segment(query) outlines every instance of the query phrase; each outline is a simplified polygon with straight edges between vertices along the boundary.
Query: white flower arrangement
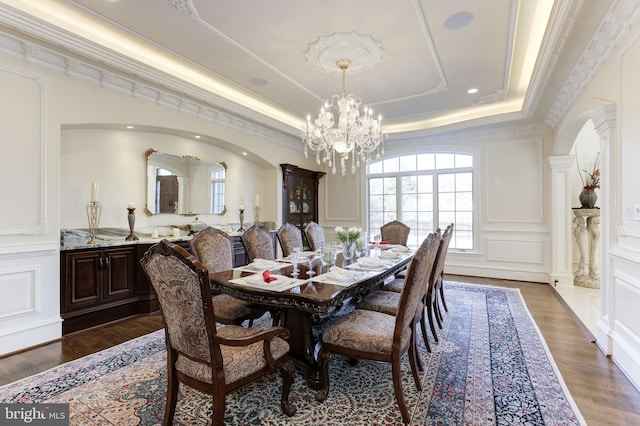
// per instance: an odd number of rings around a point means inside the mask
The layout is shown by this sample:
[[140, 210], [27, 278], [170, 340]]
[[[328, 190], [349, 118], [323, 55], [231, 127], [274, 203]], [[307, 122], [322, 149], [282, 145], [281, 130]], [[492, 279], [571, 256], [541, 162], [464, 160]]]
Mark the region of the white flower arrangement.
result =
[[336, 227], [335, 232], [338, 239], [343, 243], [347, 243], [349, 244], [354, 242], [361, 237], [362, 232], [362, 228], [356, 227], [351, 227], [346, 230], [342, 227]]

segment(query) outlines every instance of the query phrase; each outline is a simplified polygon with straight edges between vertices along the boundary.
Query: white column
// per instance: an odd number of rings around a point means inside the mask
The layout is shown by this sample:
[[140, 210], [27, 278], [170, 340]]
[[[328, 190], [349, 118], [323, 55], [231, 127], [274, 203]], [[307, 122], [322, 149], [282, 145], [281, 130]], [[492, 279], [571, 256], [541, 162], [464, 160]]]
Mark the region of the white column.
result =
[[572, 260], [571, 218], [568, 213], [571, 209], [571, 198], [569, 188], [570, 180], [569, 173], [575, 170], [575, 157], [571, 155], [548, 156], [548, 163], [551, 170], [550, 194], [551, 218], [551, 263], [550, 284], [557, 280], [560, 285], [573, 285]]
[[617, 109], [615, 105], [605, 105], [592, 116], [596, 132], [600, 137], [600, 155], [601, 174], [606, 177], [601, 180], [601, 194], [603, 195], [600, 199], [602, 230], [602, 240], [600, 246], [600, 279], [601, 285], [600, 296], [600, 306], [601, 310], [596, 339], [598, 345], [607, 355], [612, 353], [612, 336], [614, 325], [615, 311], [614, 296], [614, 279], [608, 254], [609, 250], [617, 241], [617, 224], [622, 222], [622, 209], [620, 205], [620, 168], [618, 163], [620, 158], [617, 135]]

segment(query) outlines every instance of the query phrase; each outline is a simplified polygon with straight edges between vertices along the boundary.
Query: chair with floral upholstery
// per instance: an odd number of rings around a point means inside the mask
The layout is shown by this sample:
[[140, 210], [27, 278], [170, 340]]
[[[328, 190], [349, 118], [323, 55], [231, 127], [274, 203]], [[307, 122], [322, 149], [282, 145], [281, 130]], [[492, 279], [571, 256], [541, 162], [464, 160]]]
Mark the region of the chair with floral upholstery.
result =
[[242, 236], [242, 241], [250, 263], [257, 259], [275, 260], [274, 240], [268, 229], [260, 225], [255, 225], [255, 224], [246, 230]]
[[325, 240], [324, 229], [317, 223], [312, 221], [307, 224], [305, 228], [305, 234], [311, 250], [315, 251], [325, 246]]
[[299, 228], [290, 223], [285, 223], [277, 230], [276, 235], [282, 249], [283, 256], [289, 256], [294, 248], [298, 247], [303, 251], [303, 240], [302, 233]]
[[[406, 274], [403, 279], [396, 279], [386, 285], [380, 290], [370, 293], [362, 299], [358, 305], [359, 309], [372, 310], [396, 316], [400, 297], [405, 285], [407, 284]], [[420, 324], [424, 343], [428, 352], [432, 352], [428, 339], [426, 325], [427, 318], [424, 314], [427, 293], [430, 282], [427, 279], [422, 285], [422, 291], [421, 302], [417, 311], [415, 321]], [[423, 240], [420, 249], [425, 249], [427, 245], [431, 243], [434, 238], [439, 242], [441, 240], [440, 229]], [[437, 255], [437, 248], [432, 262], [432, 272], [435, 267]], [[435, 340], [437, 341], [437, 336], [433, 334]], [[393, 285], [393, 288], [386, 287]]]
[[380, 232], [382, 241], [388, 242], [389, 244], [393, 244], [406, 246], [407, 244], [410, 231], [411, 228], [399, 221], [395, 220], [385, 224], [380, 228]]
[[[207, 227], [195, 235], [189, 242], [191, 251], [206, 268], [210, 272], [218, 272], [233, 269], [233, 243], [231, 237], [223, 231], [215, 228]], [[238, 299], [225, 294], [214, 294], [212, 301], [216, 315], [216, 320], [220, 323], [241, 325], [245, 320], [249, 320], [249, 327], [253, 325], [253, 320], [262, 317], [267, 311], [266, 307]]]
[[332, 356], [337, 353], [349, 358], [386, 362], [391, 363], [394, 388], [396, 397], [404, 422], [409, 422], [409, 414], [405, 401], [401, 381], [401, 360], [408, 351], [411, 369], [416, 387], [421, 390], [415, 351], [415, 347], [412, 343], [415, 333], [415, 317], [423, 291], [423, 283], [428, 280], [437, 246], [437, 238], [432, 237], [427, 245], [416, 252], [407, 272], [407, 284], [401, 295], [397, 310], [398, 314], [394, 316], [374, 311], [357, 309], [340, 318], [324, 332], [321, 338], [321, 348], [319, 354], [319, 367], [323, 385], [317, 396], [317, 400], [321, 402], [327, 398], [330, 386], [329, 381], [328, 364]]
[[216, 313], [212, 301], [208, 271], [198, 260], [181, 247], [166, 240], [162, 240], [147, 251], [141, 260], [141, 264], [151, 283], [158, 298], [164, 326], [167, 351], [167, 391], [164, 420], [164, 425], [172, 424], [177, 402], [179, 383], [213, 396], [213, 407], [210, 421], [214, 425], [223, 425], [224, 421], [226, 394], [279, 370], [283, 381], [280, 407], [286, 415], [292, 416], [296, 411], [289, 401], [289, 395], [295, 371], [293, 362], [288, 357], [289, 345], [286, 340], [289, 336], [288, 330], [281, 327], [273, 327], [260, 331], [235, 325], [226, 325], [216, 328]]

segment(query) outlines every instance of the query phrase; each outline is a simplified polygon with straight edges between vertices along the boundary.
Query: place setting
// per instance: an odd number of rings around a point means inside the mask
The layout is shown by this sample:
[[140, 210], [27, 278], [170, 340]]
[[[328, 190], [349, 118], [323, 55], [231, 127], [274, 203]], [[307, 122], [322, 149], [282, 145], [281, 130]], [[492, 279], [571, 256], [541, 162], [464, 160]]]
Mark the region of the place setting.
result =
[[276, 271], [282, 269], [291, 265], [290, 263], [277, 261], [273, 260], [263, 259], [257, 258], [252, 262], [246, 265], [239, 267], [233, 269], [237, 271], [252, 272], [254, 273], [267, 270]]
[[232, 283], [270, 291], [281, 292], [300, 285], [308, 281], [304, 279], [299, 279], [295, 276], [291, 277], [279, 274], [272, 274], [271, 270], [267, 269], [261, 272], [228, 281]]
[[364, 271], [355, 271], [335, 266], [331, 266], [327, 272], [316, 276], [310, 279], [314, 282], [319, 282], [338, 285], [348, 286], [371, 276], [371, 273]]

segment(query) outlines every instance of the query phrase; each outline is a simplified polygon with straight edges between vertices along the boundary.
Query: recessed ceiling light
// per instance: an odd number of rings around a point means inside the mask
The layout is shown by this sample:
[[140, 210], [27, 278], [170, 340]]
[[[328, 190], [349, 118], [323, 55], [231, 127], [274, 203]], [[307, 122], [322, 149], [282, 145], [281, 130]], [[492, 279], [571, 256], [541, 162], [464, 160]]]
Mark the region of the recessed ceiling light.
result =
[[268, 82], [266, 79], [254, 77], [249, 80], [251, 84], [258, 86], [265, 86], [269, 83]]
[[135, 127], [131, 125], [129, 125], [125, 127], [128, 129], [132, 129]]
[[471, 88], [467, 90], [467, 93], [470, 94], [474, 94], [478, 92], [480, 90], [477, 88]]
[[469, 24], [473, 19], [473, 14], [469, 12], [460, 12], [451, 16], [445, 20], [444, 25], [446, 29], [454, 30], [462, 28]]
[[242, 155], [246, 156], [247, 154], [247, 152], [242, 152]]
[[202, 137], [199, 135], [195, 135], [196, 140], [197, 139], [200, 139]]

